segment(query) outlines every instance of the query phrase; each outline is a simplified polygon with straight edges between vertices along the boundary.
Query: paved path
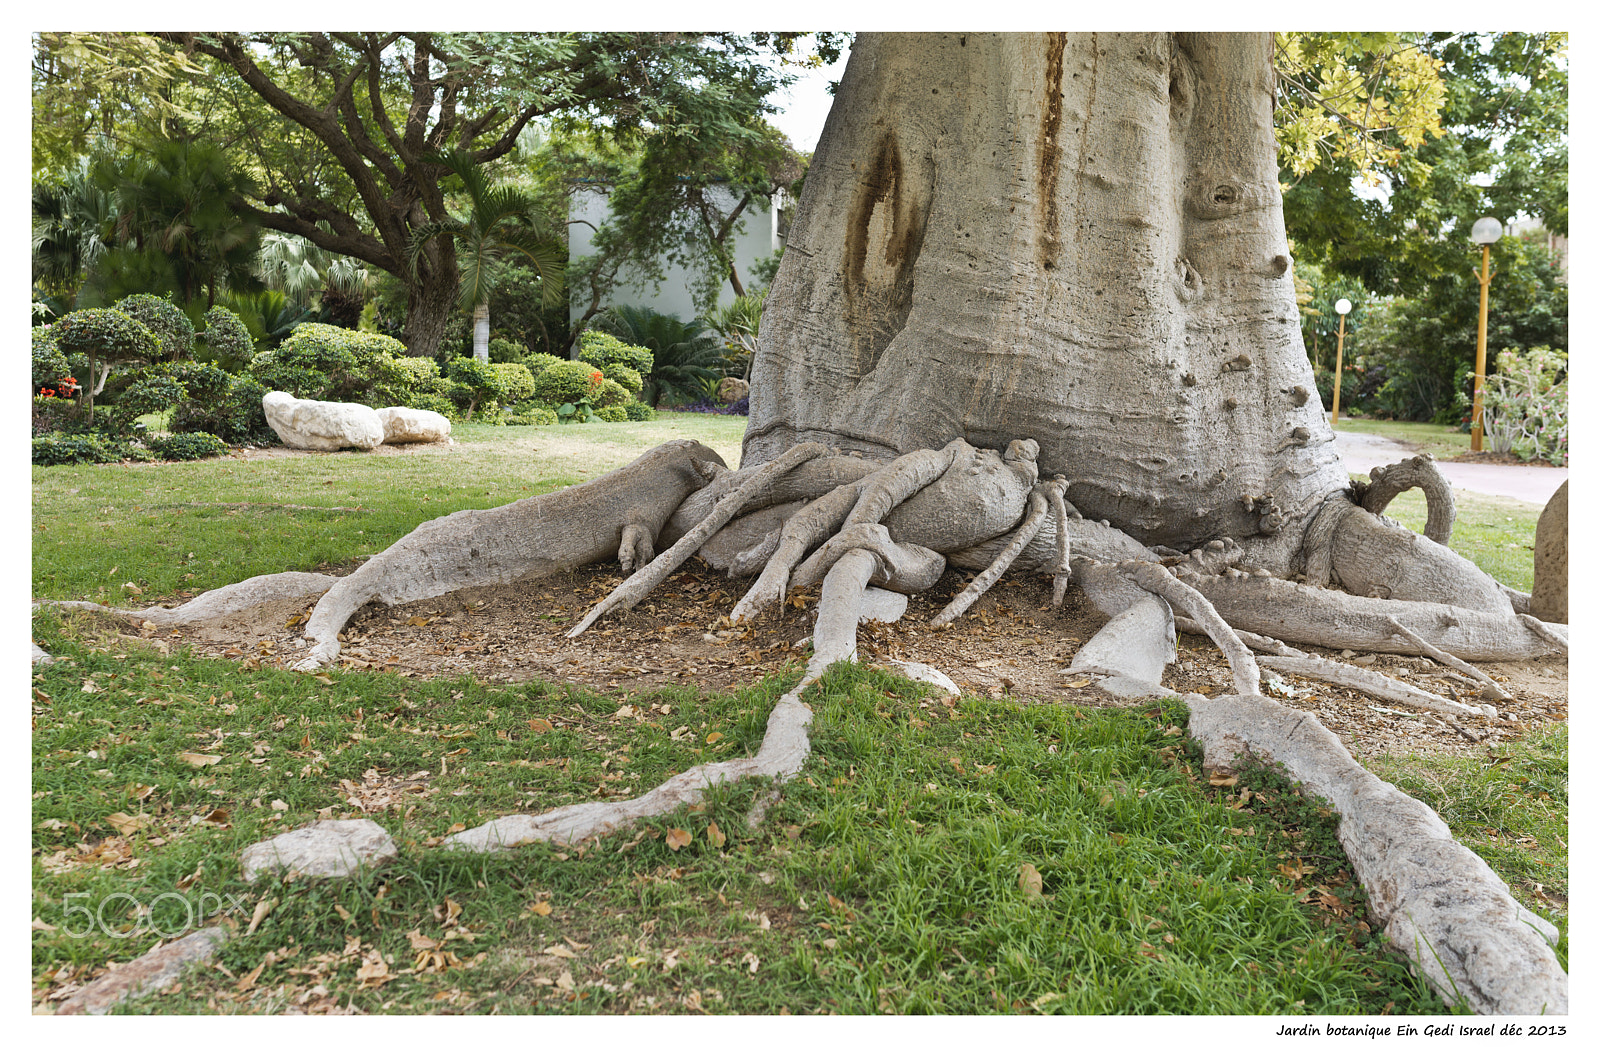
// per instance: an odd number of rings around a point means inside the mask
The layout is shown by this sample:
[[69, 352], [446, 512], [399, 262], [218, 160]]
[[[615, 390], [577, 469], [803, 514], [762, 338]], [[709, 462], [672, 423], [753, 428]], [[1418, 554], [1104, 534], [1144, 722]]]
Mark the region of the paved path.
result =
[[[1508, 497], [1543, 506], [1568, 476], [1568, 468], [1439, 462], [1439, 469], [1455, 488], [1486, 494]], [[1413, 456], [1414, 452], [1391, 440], [1375, 435], [1347, 432], [1335, 430], [1336, 446], [1347, 469], [1353, 473], [1364, 474], [1374, 466], [1390, 464]]]

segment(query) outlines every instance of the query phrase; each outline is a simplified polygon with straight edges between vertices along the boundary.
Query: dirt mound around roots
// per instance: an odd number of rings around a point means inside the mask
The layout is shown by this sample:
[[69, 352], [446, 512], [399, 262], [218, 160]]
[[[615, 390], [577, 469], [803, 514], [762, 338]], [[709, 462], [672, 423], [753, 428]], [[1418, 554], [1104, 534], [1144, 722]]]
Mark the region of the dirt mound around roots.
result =
[[[788, 666], [803, 665], [815, 619], [815, 591], [796, 590], [779, 613], [768, 612], [747, 628], [731, 628], [726, 617], [750, 581], [728, 579], [696, 560], [663, 583], [635, 609], [606, 616], [577, 640], [564, 633], [622, 580], [614, 563], [529, 582], [462, 590], [449, 596], [388, 608], [370, 604], [345, 629], [341, 668], [418, 677], [463, 674], [494, 682], [560, 681], [622, 696], [676, 684], [726, 692]], [[1106, 620], [1073, 588], [1061, 609], [1050, 608], [1050, 579], [1030, 575], [1004, 579], [949, 629], [933, 630], [928, 623], [967, 581], [952, 572], [931, 591], [911, 597], [907, 615], [894, 624], [868, 623], [859, 628], [859, 654], [864, 662], [919, 661], [947, 673], [966, 693], [1090, 707], [1138, 704], [1102, 691], [1090, 678], [1061, 672]], [[1567, 664], [1558, 657], [1528, 662], [1482, 664], [1512, 700], [1499, 706], [1517, 720], [1453, 717], [1392, 705], [1337, 686], [1291, 678], [1295, 695], [1276, 695], [1284, 704], [1313, 711], [1357, 756], [1394, 751], [1438, 750], [1473, 751], [1512, 739], [1533, 724], [1567, 718]], [[316, 600], [279, 602], [187, 629], [141, 634], [208, 655], [286, 668], [304, 655], [301, 627]], [[1204, 638], [1180, 635], [1178, 661], [1168, 668], [1164, 683], [1175, 690], [1220, 695], [1232, 679], [1222, 654]], [[1379, 654], [1369, 666], [1441, 695], [1471, 702], [1473, 692], [1427, 659]], [[1310, 652], [1338, 658], [1341, 652], [1311, 648]]]

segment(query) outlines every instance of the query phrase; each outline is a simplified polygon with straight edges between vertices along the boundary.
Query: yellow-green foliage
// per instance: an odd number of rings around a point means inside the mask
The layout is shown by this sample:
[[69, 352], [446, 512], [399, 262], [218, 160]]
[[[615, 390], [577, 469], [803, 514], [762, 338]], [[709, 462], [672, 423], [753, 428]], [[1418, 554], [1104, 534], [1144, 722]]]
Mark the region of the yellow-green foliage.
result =
[[595, 394], [591, 397], [591, 401], [599, 408], [620, 407], [634, 397], [631, 392], [619, 383], [608, 378], [604, 378]]
[[531, 400], [536, 396], [535, 377], [526, 366], [520, 363], [494, 363], [490, 365], [502, 382], [503, 388], [499, 398], [502, 404], [515, 404]]
[[620, 385], [635, 397], [639, 395], [643, 387], [643, 376], [637, 371], [625, 365], [619, 364], [608, 364], [600, 368], [604, 377]]

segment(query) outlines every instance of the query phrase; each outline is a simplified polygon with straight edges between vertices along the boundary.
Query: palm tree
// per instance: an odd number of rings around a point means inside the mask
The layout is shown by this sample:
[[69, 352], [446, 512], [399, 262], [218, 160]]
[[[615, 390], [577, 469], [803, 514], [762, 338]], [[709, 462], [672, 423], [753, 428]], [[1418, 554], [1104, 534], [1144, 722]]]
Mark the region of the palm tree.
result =
[[458, 302], [473, 313], [473, 357], [488, 361], [489, 299], [513, 262], [530, 266], [538, 273], [546, 308], [563, 301], [566, 248], [532, 195], [516, 187], [492, 185], [482, 168], [464, 151], [451, 149], [435, 154], [428, 159], [446, 167], [461, 180], [471, 209], [465, 218], [452, 217], [423, 225], [414, 231], [409, 250], [409, 262], [414, 270], [425, 245], [434, 238], [447, 235], [456, 241], [456, 256], [461, 279]]
[[281, 291], [295, 305], [309, 308], [320, 291], [329, 288], [351, 295], [364, 294], [371, 284], [371, 272], [354, 259], [326, 251], [299, 235], [270, 231], [262, 235], [256, 271], [266, 289]]
[[620, 305], [611, 307], [596, 317], [592, 328], [615, 335], [624, 342], [652, 350], [654, 360], [640, 399], [654, 408], [665, 394], [669, 400], [693, 399], [704, 383], [721, 378], [725, 352], [710, 329], [697, 320], [685, 323], [677, 318], [645, 307]]
[[[259, 227], [241, 218], [233, 203], [250, 189], [250, 179], [232, 166], [223, 148], [211, 142], [168, 140], [157, 143], [146, 152], [96, 163], [91, 177], [100, 188], [116, 194], [119, 213], [116, 225], [118, 245], [106, 253], [118, 255], [117, 267], [146, 279], [145, 271], [166, 271], [184, 303], [192, 302], [204, 293], [207, 306], [214, 305], [219, 288], [246, 289], [254, 283], [253, 267], [259, 240]], [[121, 294], [153, 288], [121, 286]]]
[[69, 310], [80, 283], [107, 246], [106, 239], [115, 223], [117, 215], [114, 197], [96, 185], [90, 175], [90, 158], [84, 158], [77, 167], [50, 181], [36, 182], [32, 188], [32, 233], [31, 238], [33, 279], [62, 301]]

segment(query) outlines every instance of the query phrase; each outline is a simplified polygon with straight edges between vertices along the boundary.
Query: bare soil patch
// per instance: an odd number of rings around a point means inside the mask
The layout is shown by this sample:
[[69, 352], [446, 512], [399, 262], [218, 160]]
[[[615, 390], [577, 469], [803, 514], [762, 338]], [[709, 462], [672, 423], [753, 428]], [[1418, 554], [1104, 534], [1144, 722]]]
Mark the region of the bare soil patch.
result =
[[[666, 581], [635, 609], [607, 616], [576, 640], [564, 633], [623, 578], [614, 563], [529, 582], [469, 589], [444, 597], [392, 607], [371, 605], [354, 617], [345, 631], [341, 668], [422, 678], [463, 674], [494, 682], [546, 681], [568, 683], [623, 697], [674, 684], [724, 692], [752, 683], [769, 673], [804, 663], [815, 618], [815, 592], [797, 590], [781, 609], [744, 628], [731, 628], [726, 616], [750, 581], [728, 579], [696, 559]], [[1074, 588], [1061, 609], [1050, 608], [1050, 580], [1035, 575], [1004, 579], [949, 629], [933, 630], [928, 623], [967, 580], [951, 572], [931, 591], [911, 597], [907, 615], [894, 624], [868, 623], [860, 628], [860, 658], [873, 663], [894, 659], [928, 664], [946, 673], [968, 694], [1094, 707], [1138, 704], [1100, 690], [1091, 677], [1063, 675], [1074, 654], [1106, 621]], [[1511, 698], [1499, 708], [1515, 720], [1448, 716], [1384, 703], [1346, 688], [1290, 677], [1295, 694], [1276, 696], [1288, 706], [1310, 710], [1357, 755], [1427, 750], [1479, 753], [1516, 737], [1531, 726], [1567, 717], [1567, 660], [1553, 657], [1530, 662], [1481, 664]], [[287, 668], [303, 655], [300, 626], [315, 600], [279, 604], [165, 635], [161, 641], [210, 655]], [[1222, 654], [1204, 638], [1180, 635], [1178, 661], [1168, 668], [1164, 683], [1179, 692], [1226, 693], [1232, 679]], [[1471, 702], [1476, 692], [1427, 659], [1381, 654], [1369, 665], [1430, 692]], [[1309, 652], [1339, 658], [1343, 652], [1311, 648]]]

